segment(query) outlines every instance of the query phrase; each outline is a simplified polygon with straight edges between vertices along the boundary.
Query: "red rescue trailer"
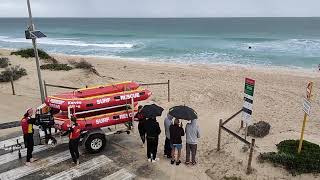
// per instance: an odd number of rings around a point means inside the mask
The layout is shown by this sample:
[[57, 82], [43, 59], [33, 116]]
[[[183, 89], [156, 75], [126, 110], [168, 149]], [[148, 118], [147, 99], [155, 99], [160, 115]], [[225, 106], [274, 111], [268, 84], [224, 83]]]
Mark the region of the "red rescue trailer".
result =
[[[53, 115], [54, 123], [54, 127], [62, 131], [66, 131], [70, 125], [70, 116], [75, 115], [82, 131], [82, 141], [88, 151], [92, 153], [99, 152], [104, 149], [106, 142], [105, 136], [109, 134], [121, 133], [125, 132], [129, 134], [133, 123], [132, 123], [135, 113], [137, 112], [138, 102], [148, 99], [152, 94], [149, 90], [140, 88], [138, 83], [134, 82], [123, 82], [123, 83], [79, 89], [72, 92], [68, 92], [60, 94], [49, 96], [45, 99], [46, 106], [52, 108], [54, 112], [59, 112]], [[120, 129], [116, 129], [107, 133], [106, 133], [100, 128], [108, 127], [109, 130], [112, 125], [125, 124], [124, 128]]]

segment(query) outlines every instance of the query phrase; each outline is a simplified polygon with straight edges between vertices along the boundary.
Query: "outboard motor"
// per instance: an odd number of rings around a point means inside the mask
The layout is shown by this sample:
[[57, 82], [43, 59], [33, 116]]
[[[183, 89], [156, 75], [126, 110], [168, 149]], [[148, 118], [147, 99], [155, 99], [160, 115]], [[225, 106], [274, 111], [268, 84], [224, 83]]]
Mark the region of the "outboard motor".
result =
[[35, 125], [39, 126], [42, 131], [44, 132], [45, 136], [45, 143], [48, 144], [56, 144], [57, 141], [56, 140], [52, 135], [51, 130], [54, 126], [54, 123], [53, 110], [45, 104], [42, 104], [37, 108], [35, 116], [36, 120], [36, 121]]

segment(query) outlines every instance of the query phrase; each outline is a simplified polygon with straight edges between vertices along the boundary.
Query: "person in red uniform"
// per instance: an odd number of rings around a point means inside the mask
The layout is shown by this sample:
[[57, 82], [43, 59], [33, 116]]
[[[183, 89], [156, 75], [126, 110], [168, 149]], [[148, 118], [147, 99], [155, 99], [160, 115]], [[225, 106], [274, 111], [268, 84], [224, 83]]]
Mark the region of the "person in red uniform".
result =
[[142, 142], [142, 146], [143, 148], [145, 143], [146, 137], [146, 133], [144, 129], [144, 124], [146, 120], [146, 118], [144, 116], [141, 112], [141, 111], [143, 107], [143, 106], [140, 105], [138, 108], [138, 112], [135, 116], [136, 120], [139, 122], [138, 125], [139, 134], [141, 138]]
[[78, 165], [79, 165], [79, 150], [78, 148], [80, 140], [81, 130], [79, 126], [76, 121], [77, 120], [75, 116], [72, 116], [71, 119], [71, 123], [72, 125], [68, 128], [70, 129], [63, 134], [64, 135], [70, 134], [69, 135], [69, 148], [72, 158], [73, 162]]
[[33, 129], [33, 124], [35, 123], [36, 119], [34, 118], [32, 118], [33, 113], [33, 109], [31, 108], [30, 108], [26, 110], [26, 112], [21, 120], [21, 124], [24, 140], [25, 148], [27, 148], [27, 154], [26, 161], [26, 165], [31, 165], [29, 164], [35, 161], [35, 160], [32, 156], [33, 149], [34, 145], [33, 134], [34, 130]]

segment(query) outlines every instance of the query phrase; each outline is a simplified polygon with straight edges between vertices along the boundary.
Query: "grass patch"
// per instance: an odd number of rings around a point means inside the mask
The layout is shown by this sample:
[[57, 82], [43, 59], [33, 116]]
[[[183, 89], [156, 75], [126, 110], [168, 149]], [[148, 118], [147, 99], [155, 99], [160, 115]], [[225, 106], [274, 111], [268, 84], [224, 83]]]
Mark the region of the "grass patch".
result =
[[[28, 58], [35, 57], [34, 49], [30, 48], [26, 49], [19, 49], [21, 50], [11, 52], [11, 55], [15, 55], [19, 56], [18, 55], [24, 58]], [[53, 64], [57, 64], [58, 62], [55, 58], [51, 56], [43, 50], [39, 49], [38, 50], [39, 58], [45, 60], [47, 60], [45, 61]]]
[[73, 69], [72, 67], [67, 64], [51, 63], [53, 64], [45, 64], [40, 66], [40, 68], [44, 70], [59, 71], [68, 71]]
[[9, 59], [5, 57], [0, 57], [0, 68], [5, 68], [9, 66]]
[[97, 75], [100, 76], [100, 75], [93, 65], [85, 60], [83, 59], [82, 59], [78, 62], [74, 60], [70, 60], [69, 62], [73, 67], [74, 65], [74, 68], [87, 70], [89, 72]]
[[280, 142], [277, 146], [278, 152], [272, 152], [264, 153], [260, 154], [258, 158], [260, 162], [266, 161], [271, 162], [276, 165], [281, 165], [285, 167], [288, 171], [294, 175], [305, 173], [320, 173], [320, 146], [316, 144], [307, 141], [303, 141], [302, 151], [298, 155], [297, 151], [299, 144], [299, 140], [287, 140]]
[[23, 76], [27, 75], [27, 73], [26, 69], [22, 68], [19, 66], [14, 66], [10, 68], [7, 68], [3, 71], [0, 73], [0, 82], [9, 82], [11, 79], [11, 72], [12, 74], [13, 80], [17, 80]]

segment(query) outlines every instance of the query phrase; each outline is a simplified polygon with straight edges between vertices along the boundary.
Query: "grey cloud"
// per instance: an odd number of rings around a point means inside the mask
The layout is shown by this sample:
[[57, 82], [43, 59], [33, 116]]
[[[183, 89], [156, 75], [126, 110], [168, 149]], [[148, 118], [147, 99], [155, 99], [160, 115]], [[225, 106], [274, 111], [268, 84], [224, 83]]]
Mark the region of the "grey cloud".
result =
[[[248, 16], [320, 16], [320, 11], [317, 9], [320, 5], [320, 0], [307, 0], [303, 1], [299, 0], [31, 0], [32, 7], [34, 16], [39, 17], [215, 17]], [[26, 0], [0, 0], [0, 17], [27, 17]]]

